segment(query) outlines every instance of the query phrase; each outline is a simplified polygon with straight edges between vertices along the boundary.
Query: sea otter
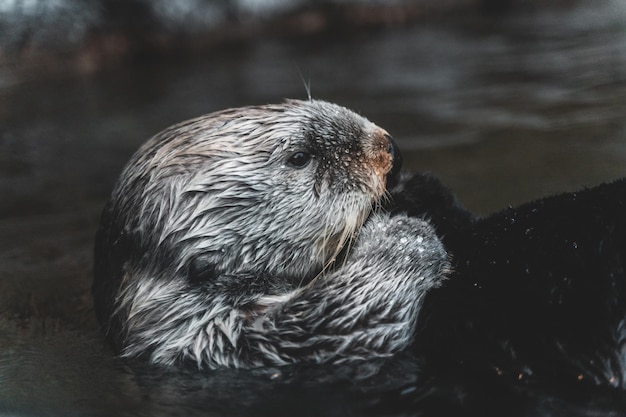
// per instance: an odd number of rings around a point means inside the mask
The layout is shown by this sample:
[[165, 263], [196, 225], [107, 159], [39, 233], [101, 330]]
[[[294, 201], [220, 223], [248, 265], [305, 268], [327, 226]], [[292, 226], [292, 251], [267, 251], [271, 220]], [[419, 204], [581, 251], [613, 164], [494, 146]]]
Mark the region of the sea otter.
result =
[[412, 341], [423, 295], [443, 282], [449, 269], [448, 255], [432, 227], [424, 219], [386, 213], [380, 208], [387, 197], [386, 185], [397, 170], [397, 151], [388, 132], [346, 108], [318, 100], [290, 100], [280, 104], [231, 109], [203, 116], [168, 128], [145, 143], [125, 167], [104, 210], [96, 238], [94, 296], [96, 313], [108, 337], [122, 357], [145, 359], [152, 364], [167, 366], [189, 364], [202, 368], [229, 367], [247, 368], [309, 361], [333, 363], [388, 356], [406, 348]]
[[398, 173], [398, 152], [386, 131], [345, 108], [324, 101], [289, 101], [282, 104], [241, 108], [211, 114], [168, 128], [141, 147], [125, 168], [104, 211], [96, 238], [94, 295], [96, 311], [108, 337], [121, 355], [165, 366], [192, 364], [201, 368], [282, 365], [307, 361], [335, 363], [389, 356], [406, 348], [418, 358], [426, 373], [441, 375], [470, 371], [476, 378], [505, 378], [525, 382], [543, 380], [626, 388], [626, 181], [622, 180], [578, 192], [549, 197], [480, 218], [463, 208], [451, 192], [430, 174]]

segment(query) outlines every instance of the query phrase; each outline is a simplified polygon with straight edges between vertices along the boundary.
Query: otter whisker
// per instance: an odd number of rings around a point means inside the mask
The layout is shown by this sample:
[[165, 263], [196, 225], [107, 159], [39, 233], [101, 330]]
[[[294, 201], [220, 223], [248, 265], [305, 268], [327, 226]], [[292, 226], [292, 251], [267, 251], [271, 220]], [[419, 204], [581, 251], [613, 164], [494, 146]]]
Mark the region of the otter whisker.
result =
[[[337, 239], [337, 234], [335, 220], [332, 213], [329, 210], [326, 214], [324, 230], [323, 242], [320, 248], [321, 254], [320, 258], [325, 260], [321, 270], [317, 275], [316, 278], [324, 275], [324, 274], [334, 263], [338, 252], [337, 248], [341, 246], [341, 238]], [[337, 243], [335, 249], [331, 252], [328, 251], [331, 244], [335, 243], [330, 241], [334, 239]], [[333, 196], [333, 206], [336, 205], [337, 196]]]
[[[347, 241], [344, 246], [345, 246], [345, 250], [349, 253], [352, 247], [353, 242], [356, 240], [357, 236], [357, 228], [355, 223], [355, 227], [353, 229], [349, 231]], [[345, 267], [347, 262], [348, 262], [348, 258], [349, 257], [345, 256], [342, 261], [342, 267]], [[362, 223], [360, 220], [358, 223]], [[365, 215], [362, 216], [365, 217]]]

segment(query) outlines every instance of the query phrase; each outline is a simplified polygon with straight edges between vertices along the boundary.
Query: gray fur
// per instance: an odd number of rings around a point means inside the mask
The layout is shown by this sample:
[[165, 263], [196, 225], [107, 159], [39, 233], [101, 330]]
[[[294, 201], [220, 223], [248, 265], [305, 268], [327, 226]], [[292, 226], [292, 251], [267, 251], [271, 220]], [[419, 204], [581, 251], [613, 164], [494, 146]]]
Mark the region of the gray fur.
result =
[[[190, 361], [201, 367], [250, 367], [287, 364], [302, 361], [333, 362], [389, 356], [410, 344], [423, 294], [441, 282], [448, 268], [446, 252], [427, 221], [382, 213], [378, 204], [385, 196], [385, 177], [391, 168], [391, 158], [385, 147], [385, 131], [347, 109], [325, 102], [311, 100], [229, 110], [205, 116], [168, 128], [141, 147], [124, 170], [104, 214], [96, 245], [95, 301], [99, 317], [124, 357], [146, 356], [153, 364], [172, 365]], [[314, 155], [310, 164], [299, 169], [289, 165], [289, 157], [302, 149]]]

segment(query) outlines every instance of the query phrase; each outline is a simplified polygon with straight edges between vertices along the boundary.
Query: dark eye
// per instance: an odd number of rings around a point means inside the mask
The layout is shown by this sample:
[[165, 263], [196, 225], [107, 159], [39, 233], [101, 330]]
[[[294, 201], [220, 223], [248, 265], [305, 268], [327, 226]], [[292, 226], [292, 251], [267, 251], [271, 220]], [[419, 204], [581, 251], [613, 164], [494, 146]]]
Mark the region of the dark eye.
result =
[[302, 151], [297, 151], [299, 152], [296, 152], [289, 158], [288, 163], [292, 166], [298, 168], [303, 168], [308, 165], [312, 158], [312, 156], [310, 153]]

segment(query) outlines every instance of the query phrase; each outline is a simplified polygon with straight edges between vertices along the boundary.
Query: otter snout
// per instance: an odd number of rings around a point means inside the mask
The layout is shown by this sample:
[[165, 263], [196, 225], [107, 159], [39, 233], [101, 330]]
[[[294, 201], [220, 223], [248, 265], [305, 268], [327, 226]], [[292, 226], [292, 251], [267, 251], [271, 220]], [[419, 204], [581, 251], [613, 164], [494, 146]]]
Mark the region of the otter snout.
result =
[[402, 160], [401, 156], [400, 151], [395, 141], [392, 136], [386, 133], [384, 137], [387, 141], [387, 152], [391, 155], [392, 161], [392, 165], [391, 169], [387, 175], [387, 187], [392, 187], [397, 182], [398, 176], [402, 166]]
[[377, 174], [384, 178], [387, 187], [393, 186], [397, 180], [398, 174], [401, 168], [402, 162], [399, 149], [395, 141], [392, 136], [382, 129], [379, 129], [374, 136], [374, 141], [375, 156], [372, 160]]

